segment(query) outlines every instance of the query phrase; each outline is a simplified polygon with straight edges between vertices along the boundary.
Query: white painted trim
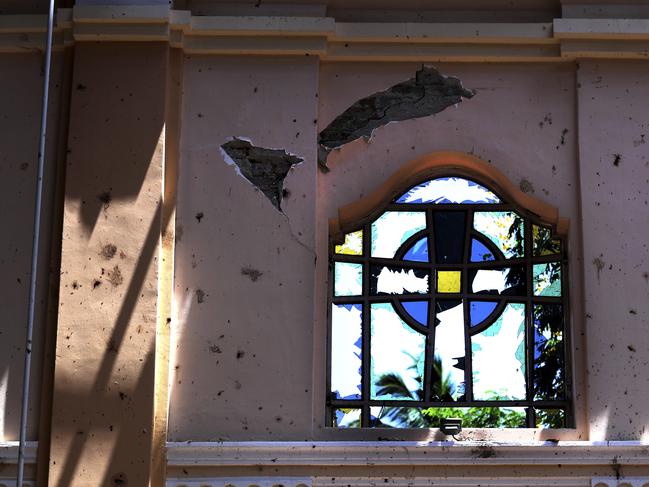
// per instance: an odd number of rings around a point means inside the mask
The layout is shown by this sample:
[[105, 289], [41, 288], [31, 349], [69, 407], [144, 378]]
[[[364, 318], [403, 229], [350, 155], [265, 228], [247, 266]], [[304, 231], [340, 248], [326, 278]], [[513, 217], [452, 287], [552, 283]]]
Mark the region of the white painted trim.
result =
[[632, 441], [616, 442], [588, 442], [582, 441], [548, 442], [395, 442], [384, 442], [167, 442], [167, 456], [169, 466], [344, 466], [445, 465], [561, 465], [610, 465], [614, 460], [621, 465], [649, 465], [649, 443]]
[[[18, 457], [19, 441], [10, 441], [8, 442], [0, 442], [0, 464], [16, 464]], [[34, 441], [27, 441], [25, 445], [25, 459], [26, 463], [35, 463], [36, 461], [38, 442]]]

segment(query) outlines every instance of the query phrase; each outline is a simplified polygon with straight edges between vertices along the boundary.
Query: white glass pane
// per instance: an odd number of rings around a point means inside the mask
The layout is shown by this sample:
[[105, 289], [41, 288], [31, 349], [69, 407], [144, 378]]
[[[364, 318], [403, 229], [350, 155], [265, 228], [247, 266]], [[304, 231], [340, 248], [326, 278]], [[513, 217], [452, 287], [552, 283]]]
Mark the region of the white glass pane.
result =
[[336, 296], [356, 296], [362, 294], [362, 264], [337, 262], [336, 261], [334, 271], [334, 291]]

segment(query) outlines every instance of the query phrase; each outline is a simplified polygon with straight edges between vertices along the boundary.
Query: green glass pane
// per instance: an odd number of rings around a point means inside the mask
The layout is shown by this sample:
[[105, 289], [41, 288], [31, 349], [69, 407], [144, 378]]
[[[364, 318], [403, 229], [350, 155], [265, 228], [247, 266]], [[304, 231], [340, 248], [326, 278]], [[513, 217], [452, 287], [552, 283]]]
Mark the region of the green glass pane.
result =
[[371, 399], [423, 400], [423, 383], [425, 336], [409, 327], [397, 314], [390, 303], [373, 303], [371, 307], [370, 323], [371, 327], [371, 360], [370, 375]]
[[361, 409], [353, 408], [337, 408], [333, 410], [333, 426], [340, 428], [361, 428]]
[[526, 428], [526, 410], [522, 407], [504, 407], [440, 408], [436, 407], [424, 408], [385, 406], [383, 407], [370, 407], [371, 416], [370, 421], [370, 427], [407, 428], [439, 428], [443, 418], [455, 418], [462, 419], [462, 428]]
[[362, 294], [362, 279], [363, 265], [354, 263], [335, 262], [334, 273], [334, 296], [357, 296]]
[[561, 244], [560, 240], [556, 238], [552, 238], [551, 231], [549, 228], [536, 225], [532, 225], [533, 245], [533, 255], [538, 256], [553, 255], [561, 252]]
[[509, 303], [505, 307], [500, 317], [484, 331], [471, 337], [472, 361], [473, 394], [475, 400], [517, 400], [526, 398], [525, 361], [525, 305], [520, 303]]
[[332, 305], [331, 338], [331, 391], [336, 399], [361, 399], [362, 336], [362, 304], [349, 304], [347, 305]]
[[457, 401], [465, 394], [465, 345], [464, 322], [464, 304], [460, 301], [458, 305], [436, 313], [435, 339], [432, 388], [433, 400], [440, 401]]
[[374, 221], [371, 226], [371, 257], [393, 258], [401, 245], [412, 235], [426, 227], [426, 217], [424, 212], [407, 212], [387, 211]]
[[533, 283], [534, 295], [539, 296], [561, 296], [561, 264], [558, 262], [551, 262], [553, 263], [533, 264]]
[[539, 428], [565, 428], [565, 412], [560, 409], [535, 409], [536, 427]]
[[481, 233], [488, 238], [494, 243], [507, 259], [512, 258], [524, 257], [524, 219], [519, 215], [514, 212], [477, 212], [474, 213], [474, 219], [473, 226], [475, 230]]
[[559, 304], [536, 304], [533, 309], [534, 335], [534, 366], [533, 387], [535, 400], [560, 400], [564, 398], [564, 387], [565, 367], [563, 333], [563, 307]]

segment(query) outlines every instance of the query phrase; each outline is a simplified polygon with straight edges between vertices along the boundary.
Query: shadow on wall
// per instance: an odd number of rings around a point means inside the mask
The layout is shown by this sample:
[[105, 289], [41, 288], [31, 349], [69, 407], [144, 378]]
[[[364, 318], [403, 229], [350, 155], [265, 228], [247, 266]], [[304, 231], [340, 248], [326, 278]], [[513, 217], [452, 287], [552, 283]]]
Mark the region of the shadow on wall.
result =
[[[80, 214], [83, 225], [91, 233], [102, 212], [107, 212], [114, 201], [136, 201], [149, 166], [141, 161], [150, 161], [160, 137], [165, 107], [160, 98], [161, 87], [160, 79], [153, 76], [141, 76], [144, 73], [160, 71], [161, 57], [156, 55], [142, 55], [146, 47], [134, 48], [134, 56], [123, 56], [112, 46], [98, 45], [88, 46], [81, 44], [76, 49], [77, 64], [84, 68], [75, 71], [71, 99], [70, 135], [68, 146], [68, 173], [73, 172], [75, 178], [66, 185], [66, 200], [78, 200], [80, 204]], [[97, 163], [95, 154], [101, 154], [101, 163]], [[119, 72], [119, 78], [115, 77], [115, 72]], [[115, 71], [110, 66], [118, 66]]]
[[160, 142], [164, 135], [167, 46], [161, 43], [131, 46], [127, 55], [121, 47], [111, 44], [82, 43], [76, 47], [72, 87], [66, 181], [61, 293], [52, 423], [52, 444], [49, 479], [51, 485], [79, 485], [90, 481], [99, 485], [147, 485], [150, 458], [153, 415], [157, 279], [157, 253], [162, 230], [174, 212], [162, 210], [160, 164], [164, 164]]

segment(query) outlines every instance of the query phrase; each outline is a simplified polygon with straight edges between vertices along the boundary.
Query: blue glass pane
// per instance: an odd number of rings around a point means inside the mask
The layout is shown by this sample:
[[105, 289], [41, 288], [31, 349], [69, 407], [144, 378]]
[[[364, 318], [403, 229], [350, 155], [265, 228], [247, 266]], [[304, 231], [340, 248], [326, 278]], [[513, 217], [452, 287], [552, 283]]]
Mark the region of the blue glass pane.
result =
[[413, 244], [410, 248], [405, 254], [403, 260], [411, 261], [424, 262], [428, 262], [429, 258], [428, 253], [428, 241], [426, 237], [424, 237]]
[[495, 260], [493, 253], [482, 243], [476, 239], [472, 239], [471, 260], [472, 262], [489, 261]]
[[428, 301], [405, 301], [401, 303], [401, 304], [411, 317], [424, 326], [427, 326], [428, 318]]
[[471, 326], [475, 326], [479, 324], [485, 320], [493, 311], [497, 307], [497, 302], [473, 301], [470, 304], [470, 320]]
[[439, 204], [456, 203], [462, 204], [481, 203], [499, 203], [500, 199], [492, 192], [483, 186], [469, 180], [458, 177], [447, 177], [427, 181], [412, 188], [397, 199], [396, 203], [435, 203]]

